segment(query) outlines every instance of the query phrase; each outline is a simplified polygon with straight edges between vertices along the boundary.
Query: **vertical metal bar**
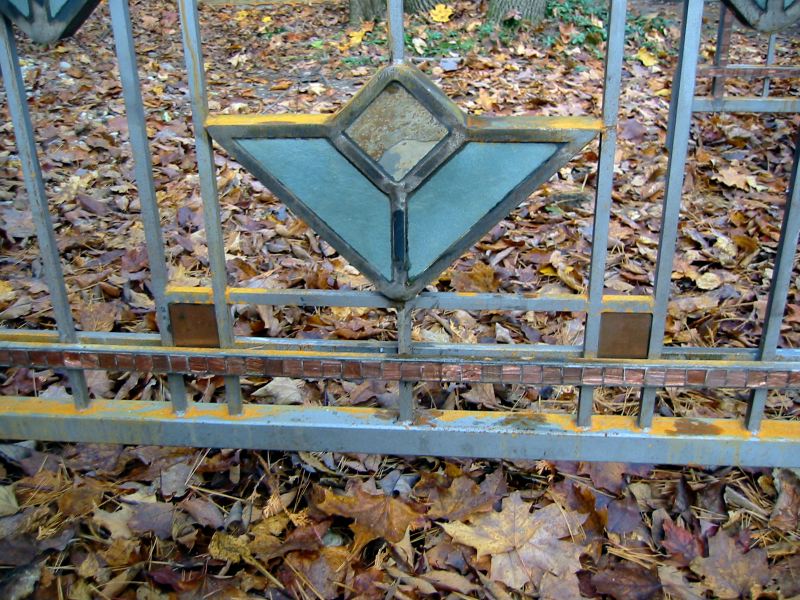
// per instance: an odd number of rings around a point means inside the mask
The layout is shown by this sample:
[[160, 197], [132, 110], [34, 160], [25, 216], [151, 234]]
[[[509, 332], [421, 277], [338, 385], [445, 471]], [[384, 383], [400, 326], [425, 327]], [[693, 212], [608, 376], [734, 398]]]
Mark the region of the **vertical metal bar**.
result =
[[[608, 28], [608, 44], [606, 53], [602, 116], [604, 128], [601, 137], [594, 216], [588, 299], [584, 344], [584, 357], [596, 358], [599, 342], [600, 316], [602, 306], [612, 199], [614, 164], [617, 140], [617, 127], [625, 38], [627, 0], [611, 0]], [[594, 386], [581, 386], [577, 418], [578, 426], [590, 426], [593, 403]]]
[[[727, 66], [734, 18], [733, 12], [728, 9], [727, 5], [723, 2], [719, 2], [720, 7], [716, 46], [714, 60], [714, 65], [718, 67]], [[712, 93], [715, 98], [721, 98], [724, 94], [724, 89], [726, 77], [721, 75], [715, 76], [712, 80]]]
[[[62, 342], [77, 343], [77, 338], [59, 254], [38, 157], [36, 143], [27, 103], [27, 96], [21, 72], [11, 23], [4, 15], [0, 18], [0, 63], [15, 135], [17, 148], [21, 164], [31, 212], [35, 226], [45, 278], [49, 291], [59, 337]], [[75, 405], [79, 409], [89, 407], [90, 400], [84, 372], [77, 369], [66, 369], [66, 374], [69, 381]]]
[[[776, 56], [776, 50], [777, 34], [773, 32], [770, 34], [766, 62], [767, 66], [770, 66], [774, 64]], [[763, 82], [762, 97], [765, 97], [769, 96], [771, 79], [770, 77], [766, 77]]]
[[[197, 0], [179, 0], [182, 33], [192, 110], [192, 116], [195, 135], [198, 170], [204, 214], [204, 219], [215, 311], [221, 347], [231, 347], [234, 343], [232, 320], [226, 296], [227, 284], [227, 273], [215, 168], [211, 138], [205, 130], [205, 122], [208, 112], [205, 77]], [[237, 376], [225, 376], [226, 399], [230, 414], [239, 414], [242, 410], [241, 382]]]
[[[413, 320], [412, 318], [413, 310], [410, 304], [407, 303], [397, 309], [397, 324], [398, 354], [403, 355], [411, 355], [412, 351], [412, 345], [411, 340]], [[414, 420], [415, 410], [415, 400], [413, 390], [414, 386], [414, 382], [404, 381], [399, 381], [399, 420], [405, 422], [410, 422]]]
[[[793, 268], [800, 232], [800, 130], [796, 139], [793, 169], [783, 217], [781, 233], [774, 267], [766, 313], [766, 318], [760, 342], [759, 353], [760, 360], [772, 360], [776, 357], [785, 310], [793, 273]], [[759, 429], [768, 392], [768, 389], [757, 389], [752, 394], [745, 420], [747, 429], [756, 433]]]
[[[156, 319], [163, 344], [170, 347], [173, 343], [168, 306], [165, 295], [168, 278], [159, 214], [151, 165], [151, 158], [146, 129], [146, 119], [142, 100], [135, 49], [131, 28], [128, 0], [110, 0], [110, 10], [128, 123], [129, 135], [134, 161], [135, 178], [139, 194], [153, 294], [155, 302]], [[184, 379], [181, 374], [168, 374], [168, 386], [172, 407], [178, 413], [184, 412], [188, 406]]]
[[[671, 288], [671, 277], [677, 237], [682, 192], [692, 116], [692, 107], [701, 34], [704, 0], [686, 0], [682, 25], [681, 48], [678, 70], [679, 77], [677, 94], [673, 94], [671, 110], [674, 118], [670, 143], [666, 185], [662, 211], [662, 221], [655, 277], [655, 290], [654, 309], [648, 355], [650, 359], [661, 357], [667, 311]], [[647, 387], [642, 390], [640, 406], [639, 423], [641, 427], [650, 427], [655, 406], [656, 388]]]
[[392, 64], [401, 64], [404, 60], [405, 41], [404, 38], [404, 24], [403, 19], [404, 13], [403, 0], [387, 0], [387, 20], [388, 24], [391, 58]]

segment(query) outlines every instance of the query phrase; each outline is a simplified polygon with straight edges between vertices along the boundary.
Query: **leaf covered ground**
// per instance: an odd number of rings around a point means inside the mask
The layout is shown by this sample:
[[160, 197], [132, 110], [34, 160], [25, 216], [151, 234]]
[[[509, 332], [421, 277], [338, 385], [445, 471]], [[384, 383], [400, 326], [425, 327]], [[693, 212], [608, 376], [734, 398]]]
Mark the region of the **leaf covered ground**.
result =
[[[0, 597], [70, 598], [452, 597], [787, 598], [800, 594], [799, 485], [795, 471], [594, 463], [467, 461], [322, 454], [32, 444], [0, 446], [4, 481], [0, 493], [0, 559], [9, 575]], [[75, 320], [83, 330], [153, 332], [155, 327], [144, 243], [107, 8], [102, 5], [75, 38], [46, 49], [20, 44], [25, 77]], [[755, 347], [758, 343], [799, 120], [796, 116], [699, 115], [694, 119], [666, 342], [673, 345]], [[576, 0], [550, 4], [551, 21], [535, 30], [510, 21], [498, 29], [487, 26], [476, 3], [459, 2], [407, 21], [407, 52], [465, 110], [474, 114], [598, 115], [602, 98], [603, 12], [592, 3]], [[387, 59], [383, 24], [348, 27], [345, 6], [332, 2], [308, 6], [202, 7], [202, 20], [212, 112], [333, 112]], [[677, 43], [676, 5], [633, 5], [627, 44], [606, 288], [615, 293], [651, 293], [666, 162], [666, 121]], [[598, 147], [588, 148], [457, 262], [434, 285], [439, 290], [568, 293], [586, 291]], [[142, 0], [131, 2], [163, 229], [173, 283], [197, 287], [209, 280], [178, 17], [174, 4]], [[230, 281], [241, 286], [369, 289], [367, 281], [218, 148], [218, 177]], [[6, 326], [46, 328], [54, 326], [10, 126], [5, 111], [0, 140], [0, 317]], [[419, 311], [413, 328], [416, 341], [580, 344], [583, 314]], [[238, 335], [330, 339], [392, 340], [395, 314], [383, 310], [236, 306]], [[417, 386], [419, 403], [442, 408], [574, 411], [576, 389], [453, 384]], [[242, 383], [248, 401], [393, 407], [397, 392], [394, 384], [249, 378]], [[657, 408], [664, 415], [734, 417], [744, 414], [743, 390], [664, 391]], [[95, 396], [150, 400], [164, 397], [164, 381], [151, 373], [95, 372], [89, 378]], [[0, 386], [1, 394], [64, 396], [66, 385], [56, 372], [8, 369]], [[597, 394], [597, 412], [633, 414], [637, 397], [622, 387]], [[767, 41], [737, 29], [731, 62], [759, 62]], [[781, 345], [795, 348], [800, 340], [798, 285], [792, 285]], [[796, 396], [771, 394], [767, 409], [773, 418], [796, 418], [800, 409]], [[202, 377], [188, 382], [195, 401], [218, 401], [223, 380]], [[779, 38], [777, 63], [797, 63], [799, 39], [792, 31]], [[757, 93], [764, 82], [730, 80], [730, 93]], [[714, 21], [709, 18], [701, 52], [705, 62], [712, 58]], [[796, 79], [771, 82], [775, 94], [798, 94]]]

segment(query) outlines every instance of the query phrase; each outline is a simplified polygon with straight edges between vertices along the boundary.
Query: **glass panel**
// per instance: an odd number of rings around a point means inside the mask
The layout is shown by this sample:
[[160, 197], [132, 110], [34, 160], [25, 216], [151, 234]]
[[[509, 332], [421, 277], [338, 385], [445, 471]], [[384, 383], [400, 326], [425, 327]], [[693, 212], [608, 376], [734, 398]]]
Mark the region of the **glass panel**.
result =
[[50, 0], [50, 12], [51, 16], [55, 17], [67, 3], [70, 0]]
[[30, 16], [29, 0], [10, 0], [12, 5], [23, 15], [26, 17]]
[[439, 142], [446, 137], [448, 131], [432, 114], [403, 87], [393, 81], [382, 91], [346, 130], [347, 135], [367, 154], [382, 166], [389, 175], [396, 180], [402, 179]]
[[325, 139], [240, 139], [236, 142], [272, 175], [280, 181], [309, 209], [315, 213], [349, 245], [387, 279], [391, 279], [391, 224], [389, 199], [376, 188]]
[[434, 174], [408, 201], [408, 240], [410, 268], [409, 274], [412, 278], [419, 275], [465, 234], [485, 215], [508, 195], [514, 188], [559, 150], [560, 145], [551, 143], [469, 143]]

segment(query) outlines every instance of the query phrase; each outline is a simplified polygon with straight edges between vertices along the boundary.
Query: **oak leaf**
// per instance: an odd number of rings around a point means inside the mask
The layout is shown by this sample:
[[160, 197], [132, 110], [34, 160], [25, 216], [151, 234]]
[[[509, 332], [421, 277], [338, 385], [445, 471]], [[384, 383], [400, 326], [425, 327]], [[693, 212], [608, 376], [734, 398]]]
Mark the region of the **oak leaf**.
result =
[[460, 522], [443, 524], [443, 528], [456, 542], [474, 547], [477, 551], [478, 558], [491, 554], [491, 578], [519, 591], [530, 582], [538, 588], [546, 572], [562, 578], [573, 576], [581, 567], [579, 560], [581, 549], [578, 545], [561, 539], [578, 533], [581, 525], [586, 517], [573, 512], [563, 510], [555, 503], [530, 513], [531, 505], [523, 501], [518, 491], [504, 499], [501, 511], [478, 515], [468, 525]]

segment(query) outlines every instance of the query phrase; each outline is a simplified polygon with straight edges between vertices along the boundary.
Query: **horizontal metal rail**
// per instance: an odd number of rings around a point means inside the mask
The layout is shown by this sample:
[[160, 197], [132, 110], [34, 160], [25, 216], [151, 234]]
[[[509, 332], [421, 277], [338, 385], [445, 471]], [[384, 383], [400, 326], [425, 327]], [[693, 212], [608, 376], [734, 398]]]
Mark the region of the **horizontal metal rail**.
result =
[[216, 349], [119, 346], [107, 345], [62, 344], [56, 349], [32, 342], [4, 343], [0, 353], [0, 365], [39, 368], [75, 368], [233, 376], [243, 375], [321, 379], [482, 382], [535, 385], [573, 385], [649, 387], [724, 387], [744, 389], [776, 388], [781, 389], [800, 389], [800, 362], [762, 361], [669, 360], [665, 359], [630, 360], [549, 357], [547, 353], [525, 356], [519, 354], [504, 356], [501, 363], [494, 359], [477, 355], [460, 357], [411, 355], [346, 352], [325, 353], [314, 350], [239, 348]]
[[685, 465], [800, 466], [800, 453], [795, 451], [800, 440], [800, 421], [765, 421], [759, 433], [750, 433], [739, 421], [720, 419], [654, 418], [648, 431], [638, 428], [635, 417], [594, 415], [591, 427], [578, 427], [570, 415], [522, 411], [518, 412], [420, 411], [413, 423], [398, 422], [396, 411], [366, 408], [296, 407], [246, 404], [238, 415], [230, 415], [224, 405], [193, 403], [184, 415], [175, 415], [168, 403], [95, 400], [89, 409], [79, 410], [63, 402], [33, 398], [0, 397], [0, 435], [7, 438], [212, 447], [263, 448], [267, 439], [271, 448], [299, 451], [328, 451], [343, 452], [416, 454], [507, 459], [559, 459], [568, 456], [575, 460], [596, 460]]
[[768, 97], [750, 96], [752, 97], [724, 97], [720, 98], [706, 97], [695, 97], [692, 106], [692, 112], [739, 112], [762, 113], [795, 113], [800, 112], [800, 98]]

